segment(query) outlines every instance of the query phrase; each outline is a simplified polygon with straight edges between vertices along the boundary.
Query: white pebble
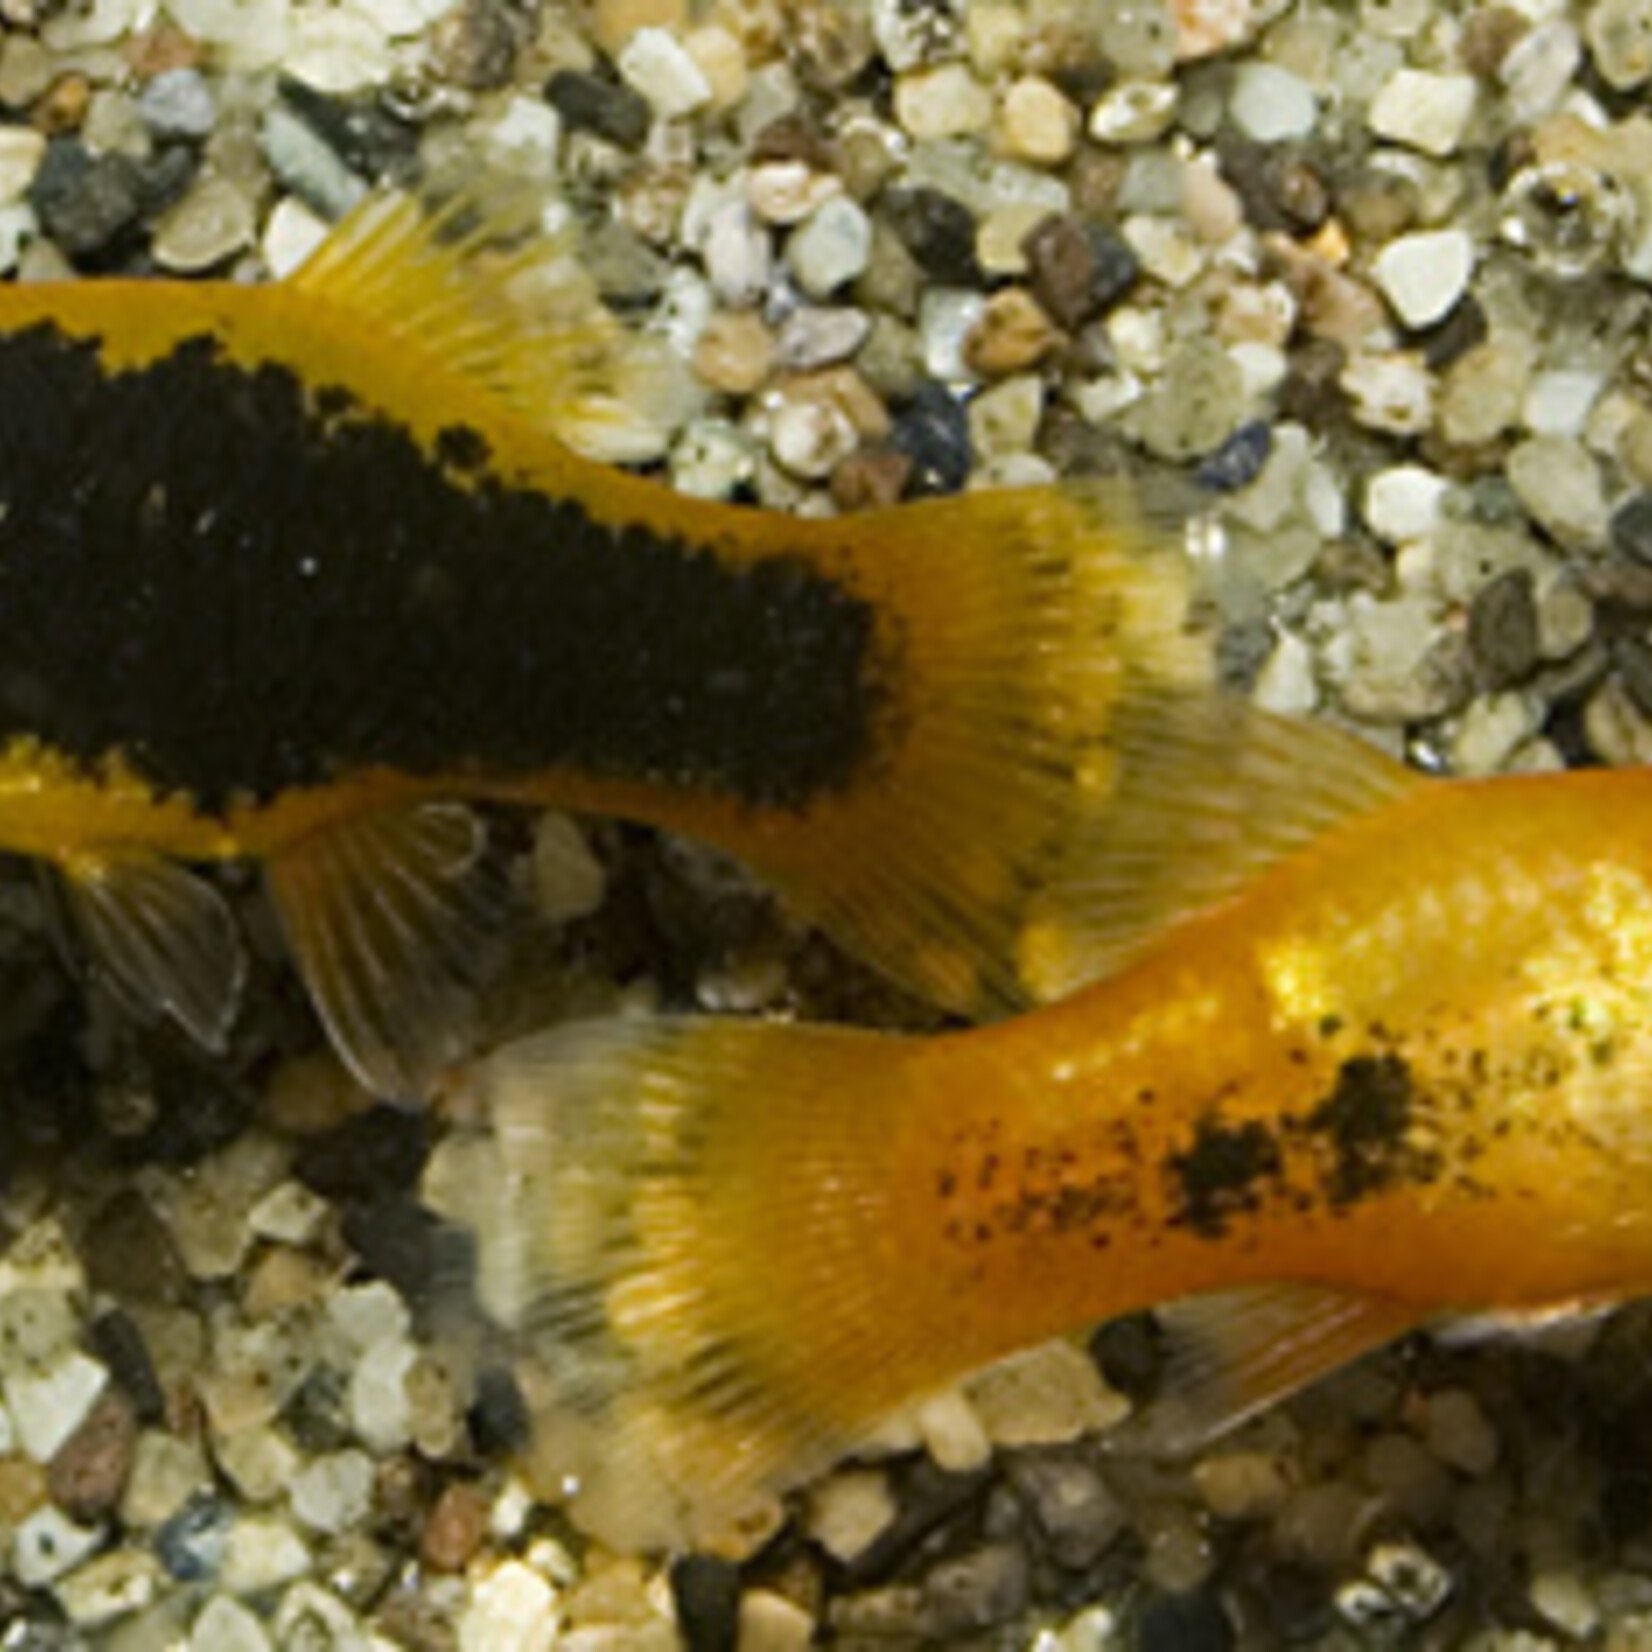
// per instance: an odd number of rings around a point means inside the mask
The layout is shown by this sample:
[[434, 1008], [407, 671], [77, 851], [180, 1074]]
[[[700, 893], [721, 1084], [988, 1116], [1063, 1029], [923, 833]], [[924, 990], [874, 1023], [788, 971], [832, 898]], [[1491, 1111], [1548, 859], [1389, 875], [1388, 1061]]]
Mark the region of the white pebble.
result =
[[1112, 145], [1129, 145], [1149, 142], [1165, 133], [1172, 123], [1178, 104], [1178, 88], [1170, 82], [1124, 82], [1103, 92], [1092, 107], [1088, 122], [1088, 132], [1099, 142]]
[[793, 312], [780, 327], [775, 339], [775, 362], [784, 369], [806, 371], [846, 360], [864, 344], [871, 328], [871, 318], [861, 310], [845, 306], [804, 306]]
[[878, 1468], [860, 1468], [841, 1471], [818, 1485], [809, 1495], [804, 1525], [806, 1532], [837, 1560], [848, 1564], [863, 1554], [893, 1521], [898, 1509], [886, 1474]]
[[772, 257], [768, 231], [744, 202], [734, 201], [717, 208], [707, 221], [701, 252], [708, 280], [717, 297], [731, 309], [752, 306], [764, 296], [772, 277]]
[[349, 1449], [321, 1455], [305, 1465], [293, 1480], [290, 1494], [293, 1513], [302, 1524], [321, 1533], [342, 1534], [365, 1519], [371, 1507], [374, 1476], [373, 1461], [362, 1451]]
[[1522, 419], [1527, 428], [1537, 434], [1575, 437], [1583, 433], [1592, 410], [1605, 386], [1605, 377], [1597, 371], [1581, 369], [1550, 369], [1536, 372], [1528, 383], [1522, 407]]
[[289, 196], [279, 201], [271, 213], [265, 227], [261, 249], [265, 266], [273, 278], [280, 279], [299, 267], [328, 238], [328, 225], [295, 197]]
[[926, 141], [968, 136], [983, 131], [990, 123], [993, 110], [991, 93], [963, 63], [948, 63], [902, 75], [895, 84], [894, 110], [901, 127], [915, 140]]
[[312, 1556], [302, 1537], [284, 1520], [259, 1516], [237, 1518], [227, 1541], [220, 1575], [223, 1586], [234, 1593], [250, 1594], [272, 1589], [306, 1574], [312, 1566]]
[[189, 1652], [270, 1652], [271, 1643], [259, 1621], [246, 1608], [227, 1596], [219, 1595], [208, 1601], [196, 1618], [188, 1645]]
[[370, 1346], [363, 1354], [351, 1373], [348, 1399], [351, 1422], [358, 1439], [380, 1455], [400, 1449], [410, 1441], [412, 1433], [412, 1404], [406, 1381], [418, 1357], [412, 1342], [391, 1336]]
[[1000, 113], [1000, 138], [1004, 152], [1016, 159], [1035, 165], [1057, 166], [1066, 161], [1076, 145], [1080, 124], [1079, 111], [1054, 84], [1040, 76], [1026, 76], [1014, 82], [1004, 95]]
[[[1573, 1641], [1582, 1642], [1590, 1639], [1601, 1625], [1601, 1606], [1597, 1590], [1574, 1570], [1544, 1569], [1533, 1576], [1529, 1588], [1531, 1604], [1539, 1614]], [[1609, 1638], [1609, 1644], [1629, 1649], [1646, 1644], [1640, 1636], [1631, 1632], [1622, 1642]]]
[[786, 399], [776, 408], [769, 425], [769, 447], [776, 461], [792, 475], [809, 479], [822, 479], [857, 448], [860, 437], [846, 411], [828, 399], [812, 398]]
[[1129, 1402], [1106, 1386], [1091, 1358], [1070, 1342], [1056, 1341], [1005, 1359], [969, 1379], [964, 1388], [990, 1438], [1001, 1447], [1061, 1443], [1121, 1421], [1129, 1413]]
[[541, 175], [547, 175], [555, 165], [561, 142], [561, 121], [557, 111], [541, 98], [524, 96], [513, 97], [496, 119], [486, 126], [482, 134], [490, 151], [502, 160], [535, 168]]
[[108, 1382], [106, 1367], [77, 1350], [44, 1370], [36, 1372], [22, 1371], [7, 1376], [4, 1386], [6, 1402], [17, 1431], [18, 1440], [25, 1454], [38, 1462], [48, 1462], [81, 1423]]
[[1368, 112], [1368, 125], [1380, 137], [1440, 158], [1452, 154], [1458, 147], [1476, 104], [1476, 83], [1469, 74], [1432, 72], [1400, 67], [1382, 85]]
[[1403, 234], [1386, 244], [1374, 260], [1373, 271], [1381, 290], [1402, 322], [1411, 329], [1426, 327], [1443, 318], [1463, 296], [1474, 267], [1474, 244], [1469, 234], [1459, 228]]
[[1585, 29], [1592, 57], [1602, 78], [1616, 91], [1630, 91], [1652, 77], [1652, 5], [1646, 0], [1597, 0], [1585, 14]]
[[1260, 143], [1275, 143], [1307, 137], [1313, 130], [1318, 116], [1318, 100], [1312, 87], [1291, 71], [1274, 64], [1254, 58], [1238, 66], [1229, 98], [1229, 113], [1243, 132]]
[[1576, 439], [1538, 434], [1516, 445], [1507, 456], [1505, 468], [1510, 485], [1526, 510], [1551, 538], [1565, 548], [1580, 549], [1600, 545], [1606, 534], [1608, 511], [1600, 470], [1593, 456]]
[[623, 79], [650, 104], [656, 115], [664, 119], [679, 119], [710, 101], [711, 87], [698, 63], [669, 29], [657, 27], [638, 28], [618, 55], [617, 66]]
[[1273, 649], [1258, 675], [1253, 690], [1253, 699], [1265, 710], [1284, 715], [1306, 715], [1316, 708], [1319, 697], [1312, 652], [1307, 643], [1293, 632], [1283, 631], [1279, 635]]
[[[1514, 691], [1477, 697], [1463, 712], [1450, 747], [1453, 772], [1466, 776], [1488, 775], [1502, 769], [1510, 756], [1540, 725], [1532, 697]], [[1446, 1455], [1436, 1449], [1436, 1456]], [[1492, 1441], [1495, 1456], [1495, 1436]]]
[[1433, 379], [1422, 359], [1410, 353], [1356, 353], [1350, 357], [1339, 376], [1339, 384], [1348, 396], [1355, 419], [1364, 426], [1397, 435], [1419, 435], [1427, 431], [1433, 421]]
[[510, 1559], [472, 1587], [469, 1603], [458, 1623], [458, 1652], [551, 1652], [560, 1622], [557, 1593], [547, 1580], [521, 1562]]
[[1583, 55], [1582, 40], [1576, 28], [1564, 18], [1553, 18], [1534, 27], [1509, 50], [1499, 67], [1498, 77], [1506, 91], [1505, 102], [1512, 124], [1525, 126], [1554, 111], [1571, 89]]
[[919, 330], [925, 368], [931, 376], [944, 382], [960, 383], [972, 380], [974, 375], [965, 358], [965, 343], [980, 321], [986, 305], [986, 296], [974, 290], [933, 286], [923, 292], [919, 308]]
[[91, 1554], [101, 1541], [102, 1534], [98, 1529], [79, 1526], [54, 1506], [46, 1505], [30, 1514], [18, 1525], [12, 1541], [12, 1567], [19, 1582], [30, 1588], [39, 1587], [62, 1575]]
[[291, 1179], [276, 1185], [255, 1204], [248, 1216], [248, 1224], [259, 1236], [297, 1247], [306, 1245], [318, 1235], [328, 1213], [328, 1203], [302, 1183]]
[[856, 278], [867, 268], [872, 242], [871, 223], [863, 209], [851, 198], [842, 194], [825, 201], [790, 237], [785, 255], [802, 288], [812, 297], [825, 298], [842, 285]]
[[921, 1403], [914, 1411], [914, 1421], [927, 1452], [938, 1467], [951, 1472], [967, 1472], [985, 1464], [991, 1457], [991, 1442], [975, 1409], [960, 1390], [949, 1389]]
[[334, 1326], [360, 1351], [386, 1339], [405, 1337], [410, 1329], [411, 1320], [405, 1303], [392, 1287], [383, 1281], [371, 1281], [339, 1291], [328, 1303], [328, 1316]]
[[1182, 224], [1170, 218], [1147, 214], [1135, 214], [1126, 219], [1121, 227], [1122, 236], [1137, 257], [1145, 274], [1173, 289], [1185, 288], [1205, 270], [1206, 254]]
[[1448, 479], [1419, 465], [1398, 465], [1372, 474], [1365, 485], [1362, 514], [1368, 527], [1382, 541], [1393, 546], [1424, 537], [1431, 532], [1439, 518], [1441, 503], [1450, 490]]
[[807, 1652], [815, 1643], [815, 1624], [810, 1612], [774, 1590], [746, 1589], [741, 1595], [737, 1644], [741, 1652]]
[[100, 1626], [140, 1611], [155, 1599], [163, 1574], [154, 1556], [140, 1549], [120, 1548], [94, 1558], [59, 1581], [52, 1592], [72, 1623], [89, 1627]]
[[376, 24], [363, 14], [342, 9], [294, 8], [290, 18], [291, 40], [282, 69], [321, 93], [348, 94], [380, 85], [390, 77], [392, 62], [388, 41]]
[[21, 199], [33, 181], [46, 150], [46, 141], [43, 134], [30, 126], [0, 126], [0, 204], [8, 205]]

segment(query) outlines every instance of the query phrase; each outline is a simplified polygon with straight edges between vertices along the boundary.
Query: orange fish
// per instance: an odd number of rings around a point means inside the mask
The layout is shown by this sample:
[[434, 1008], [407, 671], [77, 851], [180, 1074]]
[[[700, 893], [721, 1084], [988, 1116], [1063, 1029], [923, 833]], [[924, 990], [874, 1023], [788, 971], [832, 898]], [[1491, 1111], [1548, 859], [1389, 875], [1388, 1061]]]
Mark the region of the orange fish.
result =
[[504, 915], [469, 799], [621, 815], [695, 836], [741, 857], [841, 942], [915, 991], [965, 1012], [1012, 1008], [1044, 991], [1015, 962], [1030, 905], [1081, 847], [1102, 795], [1090, 771], [1122, 683], [1176, 680], [1188, 666], [1179, 575], [1132, 550], [1137, 534], [1116, 495], [1049, 488], [974, 495], [821, 521], [685, 497], [577, 451], [634, 452], [637, 421], [624, 404], [645, 369], [537, 213], [482, 186], [439, 205], [396, 193], [372, 196], [291, 279], [268, 285], [116, 280], [0, 287], [0, 847], [55, 866], [93, 961], [126, 1001], [218, 1045], [234, 1017], [243, 954], [220, 895], [187, 864], [245, 857], [261, 864], [300, 969], [339, 1050], [365, 1084], [386, 1095], [419, 1094], [433, 1070], [465, 1049], [463, 1015]]
[[1207, 696], [1165, 695], [1121, 709], [1113, 830], [1091, 886], [1069, 890], [1064, 923], [1112, 973], [1062, 1002], [986, 1028], [927, 1038], [722, 1019], [624, 1019], [555, 1030], [497, 1052], [476, 1078], [497, 1130], [496, 1220], [483, 1245], [483, 1281], [503, 1313], [529, 1329], [552, 1457], [580, 1486], [596, 1525], [622, 1541], [669, 1542], [718, 1522], [849, 1452], [894, 1411], [1000, 1355], [1146, 1305], [1175, 1304], [1169, 1389], [1144, 1437], [1184, 1451], [1264, 1403], [1412, 1327], [1458, 1313], [1547, 1314], [1627, 1299], [1652, 1287], [1652, 776], [1638, 770], [1429, 782], [1339, 731], [1284, 721]]

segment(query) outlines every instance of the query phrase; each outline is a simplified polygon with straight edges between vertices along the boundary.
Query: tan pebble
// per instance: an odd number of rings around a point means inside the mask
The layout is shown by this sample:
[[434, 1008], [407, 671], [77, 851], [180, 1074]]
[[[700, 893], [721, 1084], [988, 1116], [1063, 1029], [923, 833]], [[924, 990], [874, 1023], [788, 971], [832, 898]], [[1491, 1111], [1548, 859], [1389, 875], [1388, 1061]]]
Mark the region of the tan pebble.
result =
[[773, 361], [774, 340], [767, 326], [754, 311], [717, 312], [706, 322], [694, 347], [693, 364], [697, 376], [711, 388], [735, 395], [747, 395], [758, 389], [768, 376]]
[[737, 1644], [741, 1652], [806, 1652], [814, 1643], [815, 1622], [811, 1614], [795, 1602], [771, 1590], [753, 1589], [744, 1592], [741, 1598]]
[[1464, 20], [1458, 44], [1458, 58], [1469, 72], [1487, 80], [1495, 79], [1509, 51], [1531, 30], [1532, 23], [1513, 8], [1494, 4], [1473, 9]]
[[463, 1569], [480, 1547], [487, 1530], [488, 1504], [473, 1486], [455, 1482], [445, 1489], [432, 1508], [421, 1533], [420, 1555], [423, 1562], [439, 1572], [457, 1572]]
[[373, 1099], [330, 1052], [320, 1051], [286, 1061], [277, 1068], [263, 1096], [263, 1119], [281, 1132], [303, 1136], [322, 1133], [337, 1126], [346, 1119], [372, 1107]]
[[42, 1505], [48, 1497], [46, 1469], [33, 1461], [19, 1456], [0, 1458], [0, 1530], [12, 1529]]
[[894, 450], [872, 451], [860, 450], [841, 461], [832, 472], [829, 485], [833, 499], [841, 511], [847, 512], [891, 506], [900, 501], [912, 468], [912, 461], [908, 455]]
[[1652, 483], [1652, 411], [1642, 410], [1627, 422], [1620, 436], [1619, 457], [1637, 481], [1643, 485]]
[[745, 49], [737, 37], [725, 28], [714, 25], [692, 30], [684, 40], [685, 49], [704, 77], [709, 89], [709, 106], [713, 109], [729, 109], [739, 103], [746, 93], [749, 82]]
[[48, 1488], [53, 1502], [77, 1521], [90, 1523], [117, 1505], [130, 1472], [137, 1431], [136, 1420], [129, 1402], [118, 1390], [105, 1389], [78, 1428], [52, 1458], [47, 1471]]
[[1226, 50], [1240, 43], [1249, 33], [1254, 20], [1250, 0], [1173, 0], [1171, 9], [1176, 31], [1176, 57], [1181, 61], [1203, 58]]
[[780, 55], [788, 42], [790, 0], [715, 0], [709, 20], [726, 29], [741, 42], [749, 62], [755, 65]]
[[1028, 261], [1024, 245], [1027, 238], [1049, 214], [1049, 208], [1040, 202], [1011, 202], [995, 208], [982, 217], [977, 226], [976, 256], [984, 272], [990, 276], [1021, 276], [1028, 271]]
[[591, 37], [609, 57], [616, 57], [640, 29], [654, 27], [680, 31], [687, 19], [687, 0], [596, 0], [590, 11]]
[[85, 119], [93, 97], [90, 81], [83, 75], [71, 72], [57, 80], [30, 111], [32, 124], [49, 136], [79, 130]]
[[259, 1258], [247, 1274], [242, 1296], [242, 1310], [250, 1321], [264, 1320], [321, 1302], [333, 1280], [333, 1271], [317, 1257], [285, 1245], [276, 1245]]
[[972, 370], [986, 377], [997, 377], [1017, 372], [1043, 360], [1065, 337], [1028, 291], [1018, 287], [1010, 287], [993, 294], [964, 343], [964, 359]]
[[1058, 166], [1067, 160], [1075, 149], [1081, 124], [1081, 113], [1051, 82], [1040, 76], [1027, 76], [1013, 82], [1004, 95], [999, 112], [997, 131], [999, 147], [1010, 157], [1039, 166]]
[[884, 402], [860, 374], [851, 367], [836, 366], [809, 373], [800, 373], [789, 378], [785, 387], [788, 399], [828, 402], [841, 410], [859, 437], [866, 442], [880, 440], [889, 434], [890, 418]]

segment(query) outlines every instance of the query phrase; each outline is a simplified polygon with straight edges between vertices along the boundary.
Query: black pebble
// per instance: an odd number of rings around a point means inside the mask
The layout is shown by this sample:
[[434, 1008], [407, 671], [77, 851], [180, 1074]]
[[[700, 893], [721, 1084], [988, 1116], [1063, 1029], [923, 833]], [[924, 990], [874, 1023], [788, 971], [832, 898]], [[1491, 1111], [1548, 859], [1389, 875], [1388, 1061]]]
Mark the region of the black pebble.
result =
[[952, 197], [929, 187], [890, 190], [883, 201], [886, 219], [920, 268], [935, 281], [957, 285], [976, 285], [982, 275], [975, 254], [976, 224], [968, 208]]
[[185, 194], [199, 169], [200, 159], [198, 152], [191, 146], [176, 143], [159, 147], [137, 170], [136, 184], [141, 211], [146, 215], [154, 215], [174, 204]]
[[669, 1581], [686, 1652], [736, 1652], [741, 1587], [739, 1570], [731, 1562], [704, 1555], [691, 1554], [677, 1561], [671, 1569]]
[[479, 1452], [485, 1455], [505, 1455], [527, 1445], [531, 1431], [531, 1421], [526, 1401], [511, 1371], [500, 1364], [481, 1368], [476, 1378], [475, 1395], [468, 1418], [472, 1438]]
[[133, 1082], [146, 1085], [154, 1110], [154, 1122], [139, 1135], [120, 1140], [119, 1153], [129, 1162], [155, 1162], [178, 1166], [191, 1164], [242, 1135], [254, 1109], [253, 1090], [182, 1040], [170, 1027], [161, 1026], [152, 1034], [139, 1032]]
[[1539, 630], [1533, 580], [1529, 569], [1511, 569], [1491, 579], [1474, 595], [1467, 618], [1467, 640], [1481, 678], [1493, 690], [1505, 688], [1525, 678], [1538, 663]]
[[1149, 1313], [1134, 1313], [1106, 1322], [1091, 1336], [1089, 1344], [1090, 1356], [1107, 1384], [1134, 1401], [1144, 1400], [1155, 1393], [1161, 1379], [1164, 1362], [1164, 1335]]
[[469, 1234], [446, 1223], [425, 1208], [406, 1199], [391, 1198], [350, 1204], [342, 1220], [342, 1234], [369, 1273], [389, 1283], [416, 1312], [467, 1288], [474, 1274], [474, 1240]]
[[638, 149], [646, 138], [652, 120], [648, 103], [630, 87], [593, 74], [572, 69], [561, 69], [551, 76], [544, 89], [544, 96], [570, 130], [590, 132], [626, 150]]
[[1652, 491], [1642, 491], [1633, 496], [1617, 509], [1610, 520], [1609, 529], [1610, 542], [1616, 550], [1644, 564], [1652, 564]]
[[920, 386], [912, 401], [895, 418], [890, 439], [893, 446], [913, 462], [907, 492], [917, 496], [955, 493], [963, 488], [972, 469], [973, 457], [965, 408], [940, 383], [928, 382]]
[[69, 258], [85, 259], [117, 250], [116, 243], [135, 227], [144, 209], [144, 190], [139, 168], [129, 157], [115, 152], [93, 156], [78, 138], [61, 137], [51, 141], [29, 190], [29, 199], [47, 234]]
[[139, 1422], [150, 1425], [160, 1422], [165, 1415], [165, 1397], [142, 1333], [137, 1324], [121, 1308], [112, 1308], [98, 1316], [91, 1324], [89, 1338], [90, 1349], [109, 1369], [112, 1379], [127, 1397]]
[[410, 1110], [380, 1104], [347, 1119], [343, 1124], [309, 1142], [299, 1153], [294, 1167], [297, 1178], [317, 1193], [331, 1199], [375, 1200], [412, 1189], [422, 1172], [429, 1149], [426, 1117]]
[[1240, 425], [1220, 446], [1199, 464], [1195, 477], [1203, 487], [1222, 492], [1234, 491], [1249, 484], [1259, 475], [1271, 451], [1272, 429], [1266, 420], [1252, 420]]
[[1318, 1642], [1336, 1628], [1336, 1616], [1328, 1584], [1324, 1576], [1311, 1568], [1290, 1562], [1281, 1562], [1269, 1566], [1261, 1572], [1248, 1592], [1269, 1625], [1284, 1643], [1293, 1646]]
[[1135, 1644], [1139, 1652], [1230, 1652], [1235, 1644], [1234, 1629], [1219, 1599], [1213, 1594], [1202, 1591], [1194, 1594], [1162, 1596], [1151, 1601], [1142, 1609], [1136, 1623]]
[[1421, 346], [1425, 362], [1431, 371], [1440, 372], [1485, 340], [1489, 332], [1489, 325], [1483, 308], [1470, 292], [1463, 296], [1441, 320], [1410, 335]]

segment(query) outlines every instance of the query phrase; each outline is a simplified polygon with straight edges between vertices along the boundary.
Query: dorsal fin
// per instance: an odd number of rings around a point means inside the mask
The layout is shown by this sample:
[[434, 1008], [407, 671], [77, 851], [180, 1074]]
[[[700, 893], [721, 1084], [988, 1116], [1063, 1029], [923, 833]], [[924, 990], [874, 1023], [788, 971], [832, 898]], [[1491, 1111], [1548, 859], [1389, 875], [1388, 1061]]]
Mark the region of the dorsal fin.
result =
[[1354, 735], [1333, 726], [1282, 718], [1222, 693], [1147, 687], [1120, 700], [1091, 781], [1102, 797], [1089, 831], [1076, 835], [1031, 910], [1020, 944], [1019, 972], [1033, 1000], [1049, 1000], [1113, 972], [1169, 925], [1234, 893], [1274, 863], [1300, 850], [1332, 827], [1379, 807], [1426, 781]]
[[488, 178], [451, 193], [380, 191], [365, 198], [286, 282], [295, 289], [359, 312], [366, 326], [398, 335], [507, 402], [520, 417], [592, 458], [619, 463], [658, 456], [660, 433], [637, 409], [658, 403], [643, 387], [668, 370], [662, 354], [623, 329], [601, 302], [593, 282], [575, 257], [570, 228], [547, 229], [543, 191]]

